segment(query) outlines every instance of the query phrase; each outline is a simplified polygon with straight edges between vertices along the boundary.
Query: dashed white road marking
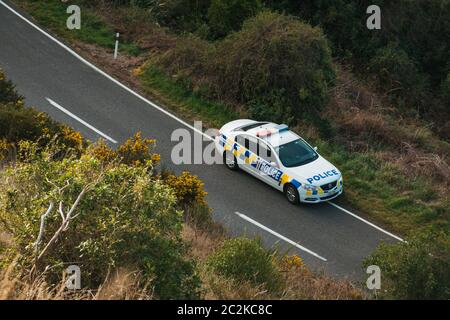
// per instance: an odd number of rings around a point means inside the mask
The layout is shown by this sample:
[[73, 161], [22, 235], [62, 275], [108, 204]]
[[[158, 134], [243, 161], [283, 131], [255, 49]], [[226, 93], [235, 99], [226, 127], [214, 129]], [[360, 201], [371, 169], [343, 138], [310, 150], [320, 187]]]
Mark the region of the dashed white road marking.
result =
[[249, 222], [266, 231], [284, 241], [292, 245], [305, 252], [306, 252], [323, 261], [327, 261], [327, 259], [310, 250], [303, 246], [297, 243], [278, 233], [267, 227], [247, 216], [239, 212], [235, 212], [236, 215]]
[[346, 213], [363, 222], [384, 233], [402, 242], [406, 242], [403, 239], [391, 233], [372, 223], [355, 214], [348, 210], [334, 203], [330, 202], [329, 203], [329, 204]]
[[94, 127], [74, 114], [57, 103], [49, 98], [46, 97], [46, 100], [52, 105], [66, 114], [79, 122], [95, 132], [106, 139], [115, 144], [119, 143], [118, 142], [109, 136]]

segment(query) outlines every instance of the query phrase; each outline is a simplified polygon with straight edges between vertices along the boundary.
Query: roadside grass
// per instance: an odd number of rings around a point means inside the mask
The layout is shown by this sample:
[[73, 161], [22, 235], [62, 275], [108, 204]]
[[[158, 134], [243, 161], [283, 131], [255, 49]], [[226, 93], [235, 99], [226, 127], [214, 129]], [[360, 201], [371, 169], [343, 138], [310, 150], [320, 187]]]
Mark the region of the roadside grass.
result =
[[[450, 204], [447, 197], [443, 202], [436, 195], [431, 178], [411, 177], [406, 175], [397, 165], [379, 160], [376, 156], [376, 149], [363, 152], [350, 152], [338, 144], [300, 134], [306, 138], [314, 141], [319, 148], [319, 152], [333, 163], [343, 172], [345, 193], [335, 201], [359, 211], [361, 215], [403, 236], [424, 227], [430, 227], [442, 230], [450, 230]], [[205, 126], [219, 128], [226, 122], [246, 116], [221, 102], [205, 99], [179, 79], [168, 76], [151, 60], [133, 72], [140, 82], [140, 86], [144, 93], [188, 120], [202, 120]], [[66, 12], [67, 4], [56, 1], [17, 0], [38, 22], [68, 40], [76, 40], [101, 46], [111, 50], [114, 45], [114, 33], [111, 28], [95, 14], [93, 10], [83, 7], [81, 30], [73, 31], [67, 29], [65, 24], [68, 16]], [[130, 43], [121, 43], [121, 49], [132, 56], [141, 52], [137, 45]], [[442, 143], [432, 148], [444, 148], [446, 144]]]
[[[53, 0], [40, 1], [34, 0], [17, 0], [16, 2], [28, 11], [37, 22], [62, 37], [69, 40], [76, 40], [90, 44], [94, 44], [105, 48], [113, 50], [115, 45], [115, 32], [110, 28], [86, 6], [81, 6], [82, 1], [71, 1], [71, 4], [79, 4], [81, 7], [81, 29], [69, 30], [66, 25], [67, 18], [70, 16], [66, 11], [69, 4]], [[138, 46], [132, 43], [128, 43], [120, 40], [120, 51], [133, 56], [138, 56], [143, 52]]]
[[368, 219], [381, 224], [390, 230], [404, 235], [414, 232], [423, 227], [430, 227], [447, 231], [450, 227], [450, 204], [448, 200], [438, 202], [438, 197], [429, 180], [422, 177], [407, 177], [397, 165], [377, 159], [375, 153], [370, 151], [364, 153], [360, 152], [349, 152], [337, 145], [322, 141], [317, 141], [320, 153], [338, 167], [344, 175], [344, 186], [345, 190], [342, 197], [337, 199], [336, 202], [345, 204], [361, 212]]
[[192, 91], [183, 84], [171, 78], [158, 69], [154, 64], [148, 64], [141, 67], [141, 71], [138, 75], [141, 82], [142, 88], [148, 95], [158, 97], [162, 102], [170, 108], [180, 113], [189, 119], [197, 119], [201, 118], [204, 123], [210, 127], [219, 128], [224, 124], [239, 117], [239, 113], [235, 111], [221, 102], [204, 100], [199, 94]]

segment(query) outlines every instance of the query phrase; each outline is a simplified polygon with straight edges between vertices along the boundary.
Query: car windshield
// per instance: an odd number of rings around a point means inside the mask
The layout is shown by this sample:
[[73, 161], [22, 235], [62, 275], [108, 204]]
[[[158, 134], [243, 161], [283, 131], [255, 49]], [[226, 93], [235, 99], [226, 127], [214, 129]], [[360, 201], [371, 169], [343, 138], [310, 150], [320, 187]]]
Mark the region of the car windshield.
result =
[[277, 152], [281, 161], [285, 167], [295, 167], [303, 165], [311, 162], [317, 159], [318, 155], [306, 142], [301, 139], [299, 139], [279, 146], [276, 149]]

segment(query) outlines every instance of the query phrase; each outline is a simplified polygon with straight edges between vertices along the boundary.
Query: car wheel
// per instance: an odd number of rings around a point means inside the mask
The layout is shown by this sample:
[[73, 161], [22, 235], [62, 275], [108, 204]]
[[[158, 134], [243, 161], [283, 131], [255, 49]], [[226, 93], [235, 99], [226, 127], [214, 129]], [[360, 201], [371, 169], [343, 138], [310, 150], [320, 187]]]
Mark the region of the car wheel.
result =
[[229, 168], [231, 170], [237, 170], [238, 168], [238, 166], [236, 158], [231, 152], [227, 151], [226, 151], [224, 155], [224, 162], [228, 169]]
[[285, 188], [284, 192], [288, 201], [293, 204], [298, 204], [299, 202], [299, 195], [298, 191], [292, 184], [288, 184]]

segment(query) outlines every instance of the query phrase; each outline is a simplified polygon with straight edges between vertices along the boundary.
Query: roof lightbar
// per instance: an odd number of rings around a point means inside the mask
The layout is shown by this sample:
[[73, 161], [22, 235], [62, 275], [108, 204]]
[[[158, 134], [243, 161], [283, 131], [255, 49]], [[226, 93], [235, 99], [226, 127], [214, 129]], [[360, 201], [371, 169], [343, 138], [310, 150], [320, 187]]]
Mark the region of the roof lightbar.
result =
[[257, 137], [267, 137], [272, 135], [273, 134], [282, 133], [280, 132], [288, 131], [288, 126], [285, 124], [280, 124], [282, 125], [278, 125], [272, 128], [269, 128], [258, 131], [256, 134]]

